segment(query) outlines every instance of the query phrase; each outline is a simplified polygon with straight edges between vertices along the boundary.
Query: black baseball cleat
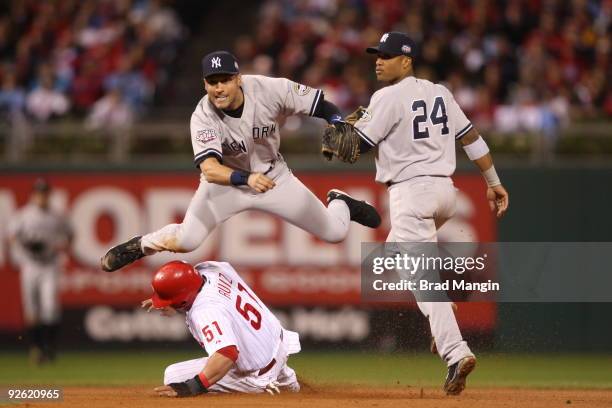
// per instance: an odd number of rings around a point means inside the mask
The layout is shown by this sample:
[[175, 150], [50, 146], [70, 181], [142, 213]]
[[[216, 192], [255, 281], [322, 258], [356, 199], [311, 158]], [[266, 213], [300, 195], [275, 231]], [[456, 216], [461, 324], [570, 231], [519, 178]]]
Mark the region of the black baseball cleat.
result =
[[444, 390], [447, 395], [458, 395], [465, 389], [467, 376], [473, 371], [476, 365], [476, 358], [473, 356], [467, 356], [462, 359], [448, 368], [448, 372], [444, 386]]
[[381, 222], [381, 218], [374, 206], [365, 201], [356, 200], [342, 191], [335, 189], [331, 189], [327, 195], [327, 200], [328, 204], [333, 200], [338, 199], [343, 200], [348, 206], [350, 213], [350, 219], [362, 225], [372, 228], [376, 228], [380, 226]]
[[111, 248], [101, 259], [101, 269], [107, 272], [113, 272], [145, 256], [145, 255], [141, 247], [141, 236], [137, 236], [128, 241]]

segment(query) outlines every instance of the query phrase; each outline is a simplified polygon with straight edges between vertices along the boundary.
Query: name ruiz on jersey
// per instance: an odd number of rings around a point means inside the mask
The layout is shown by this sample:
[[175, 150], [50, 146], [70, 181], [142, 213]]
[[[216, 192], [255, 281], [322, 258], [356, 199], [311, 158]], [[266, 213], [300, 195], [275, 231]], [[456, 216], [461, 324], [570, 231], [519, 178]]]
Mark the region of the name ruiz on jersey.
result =
[[221, 273], [219, 273], [219, 277], [217, 282], [217, 286], [218, 292], [221, 295], [225, 297], [229, 300], [231, 300], [231, 290], [233, 281], [232, 280]]

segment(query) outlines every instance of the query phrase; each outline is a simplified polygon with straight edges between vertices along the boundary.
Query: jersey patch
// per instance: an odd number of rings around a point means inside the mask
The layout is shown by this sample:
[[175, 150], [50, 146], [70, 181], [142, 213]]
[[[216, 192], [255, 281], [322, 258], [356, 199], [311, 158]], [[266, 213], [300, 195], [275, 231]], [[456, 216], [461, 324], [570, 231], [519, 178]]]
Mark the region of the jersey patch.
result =
[[295, 93], [300, 96], [304, 96], [308, 94], [310, 92], [311, 88], [308, 86], [301, 84], [295, 83], [293, 87]]
[[366, 109], [364, 109], [362, 115], [359, 121], [368, 122], [372, 119], [372, 114], [370, 110]]
[[205, 143], [209, 142], [217, 138], [217, 132], [213, 129], [201, 129], [203, 130], [198, 130], [196, 135], [196, 139], [198, 142]]

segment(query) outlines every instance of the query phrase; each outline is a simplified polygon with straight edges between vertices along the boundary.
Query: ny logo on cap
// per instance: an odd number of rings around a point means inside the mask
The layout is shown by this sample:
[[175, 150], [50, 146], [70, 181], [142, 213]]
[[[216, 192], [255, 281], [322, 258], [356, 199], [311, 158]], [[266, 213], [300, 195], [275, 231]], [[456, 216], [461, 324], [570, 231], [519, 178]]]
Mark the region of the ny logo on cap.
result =
[[220, 68], [221, 66], [221, 61], [220, 57], [216, 57], [211, 60], [212, 66], [212, 68]]
[[390, 34], [386, 33], [384, 34], [383, 34], [380, 40], [381, 44], [383, 42], [386, 42], [387, 39], [389, 35]]

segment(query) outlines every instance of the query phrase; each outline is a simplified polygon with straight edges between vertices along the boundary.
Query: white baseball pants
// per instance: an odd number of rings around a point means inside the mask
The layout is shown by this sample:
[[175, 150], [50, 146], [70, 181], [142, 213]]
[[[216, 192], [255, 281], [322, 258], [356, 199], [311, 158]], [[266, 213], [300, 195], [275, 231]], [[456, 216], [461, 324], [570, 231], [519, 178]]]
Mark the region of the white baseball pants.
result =
[[[276, 362], [269, 371], [262, 375], [258, 375], [259, 370], [248, 372], [240, 372], [233, 368], [223, 377], [209, 388], [209, 392], [228, 393], [236, 392], [239, 393], [264, 393], [267, 385], [273, 382], [277, 382], [279, 388], [283, 391], [298, 392], [300, 387], [294, 370], [287, 366], [288, 353], [288, 347], [281, 341], [275, 358]], [[207, 362], [208, 357], [185, 361], [173, 364], [167, 367], [164, 373], [164, 385], [176, 382], [183, 382], [192, 378], [203, 370]]]
[[350, 221], [350, 212], [343, 200], [333, 200], [327, 207], [291, 173], [284, 162], [279, 162], [268, 176], [275, 181], [276, 186], [264, 193], [258, 193], [245, 186], [237, 187], [220, 185], [207, 182], [202, 175], [197, 191], [192, 199], [182, 224], [169, 224], [155, 232], [142, 236], [142, 250], [148, 255], [160, 251], [191, 252], [200, 246], [215, 227], [235, 214], [247, 210], [259, 210], [273, 214], [327, 242], [341, 242], [348, 233]]
[[35, 262], [25, 261], [20, 264], [21, 295], [25, 322], [29, 326], [40, 324], [50, 325], [55, 323], [59, 320], [60, 314], [59, 291], [59, 268], [55, 263], [51, 264], [40, 264]]
[[[454, 215], [456, 206], [456, 190], [451, 179], [447, 177], [441, 177], [421, 176], [390, 186], [388, 190], [390, 195], [390, 216], [391, 230], [386, 242], [437, 242], [437, 230], [450, 218]], [[450, 366], [467, 356], [473, 355], [467, 344], [462, 337], [450, 302], [417, 302], [419, 309], [428, 318], [432, 334], [435, 340], [439, 355]]]

